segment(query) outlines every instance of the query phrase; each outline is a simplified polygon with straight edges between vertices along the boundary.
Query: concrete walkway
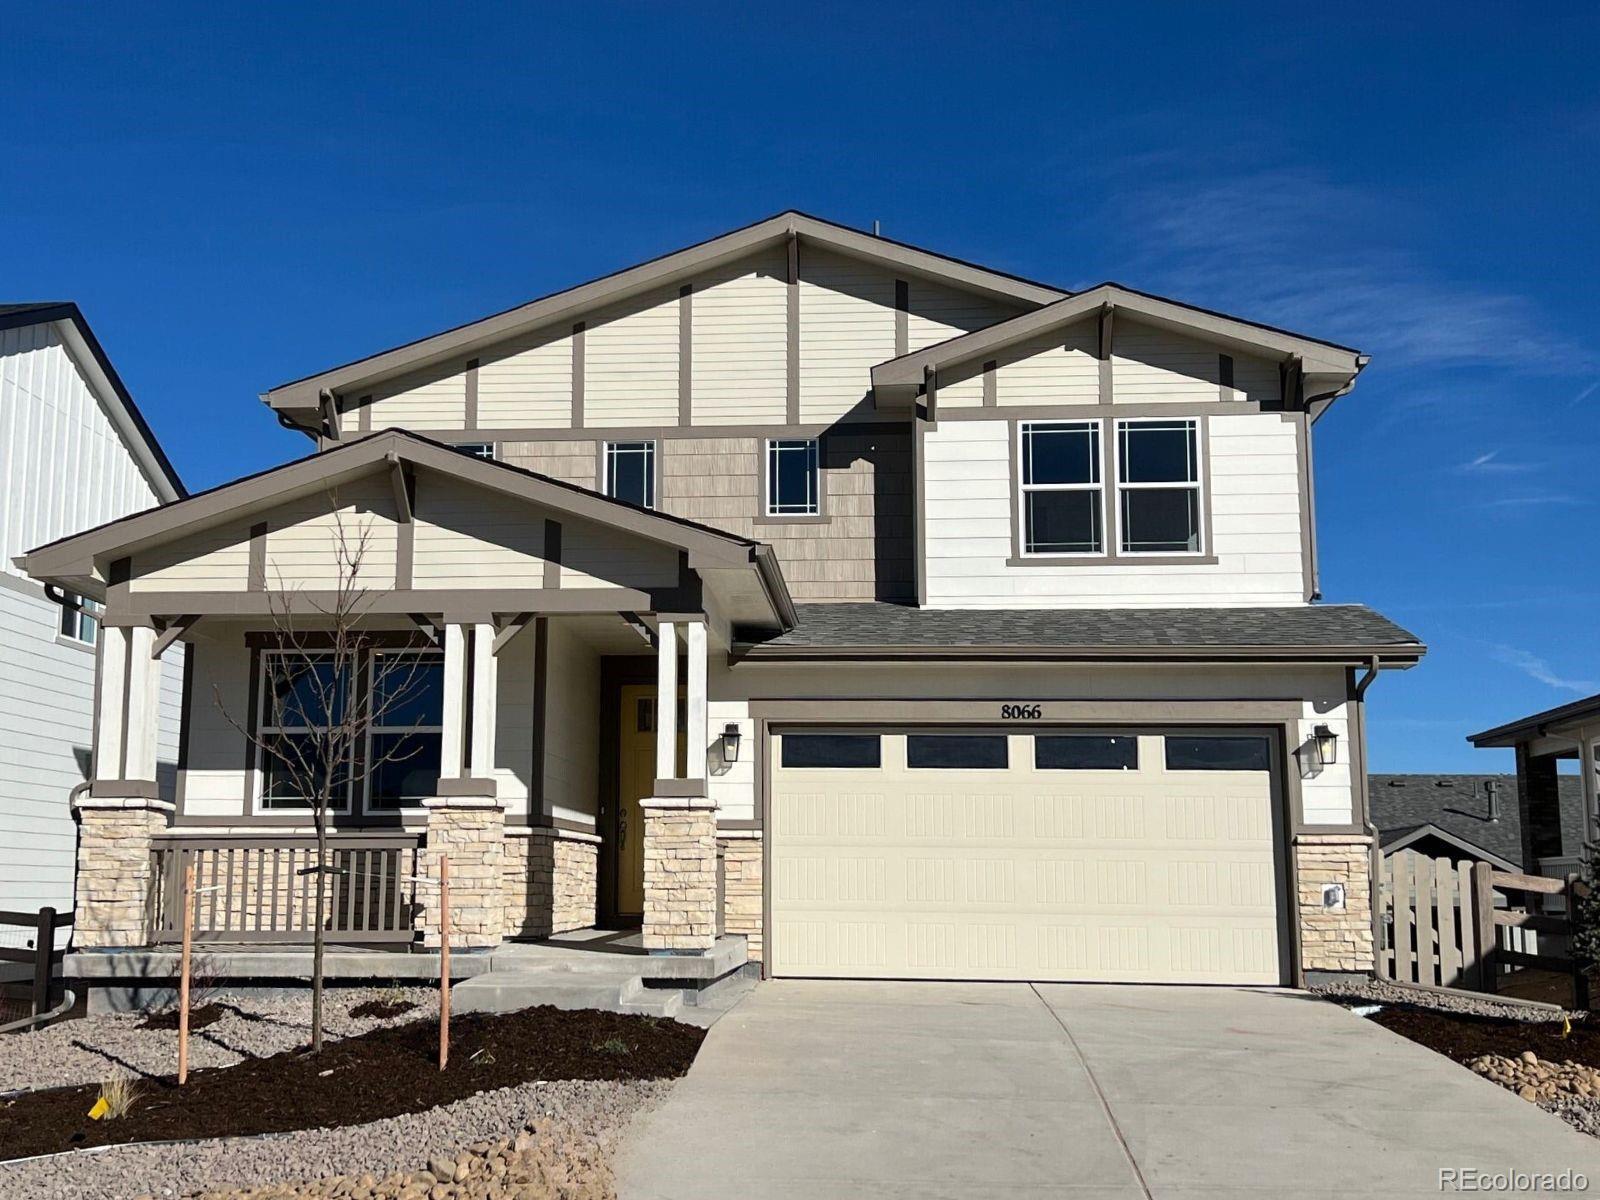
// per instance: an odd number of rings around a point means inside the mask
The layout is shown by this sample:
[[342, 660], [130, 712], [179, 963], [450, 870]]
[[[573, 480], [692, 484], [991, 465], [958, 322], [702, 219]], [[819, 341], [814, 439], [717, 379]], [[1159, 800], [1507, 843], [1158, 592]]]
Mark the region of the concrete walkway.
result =
[[1294, 994], [1221, 989], [1098, 986], [777, 981], [764, 985], [715, 1025], [688, 1077], [632, 1133], [617, 1160], [621, 1200], [862, 1197], [1228, 1197], [1438, 1197], [1441, 1168], [1586, 1172], [1591, 1189], [1600, 1190], [1600, 1143], [1447, 1060], [1327, 1003]]

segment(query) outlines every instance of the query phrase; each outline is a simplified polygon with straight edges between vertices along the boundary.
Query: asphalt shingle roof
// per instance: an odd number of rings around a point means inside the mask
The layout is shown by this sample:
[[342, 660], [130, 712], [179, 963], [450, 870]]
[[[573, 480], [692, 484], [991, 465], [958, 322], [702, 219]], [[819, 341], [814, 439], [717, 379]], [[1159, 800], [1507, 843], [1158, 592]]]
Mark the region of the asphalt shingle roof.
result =
[[928, 609], [881, 603], [799, 604], [799, 624], [792, 631], [761, 643], [761, 648], [970, 647], [1152, 648], [1261, 647], [1307, 648], [1367, 646], [1421, 649], [1419, 638], [1370, 609], [1355, 604], [1256, 608], [985, 609]]
[[[1369, 775], [1369, 814], [1385, 845], [1421, 825], [1430, 824], [1513, 863], [1523, 865], [1517, 776], [1502, 774], [1465, 775], [1391, 774]], [[1581, 852], [1583, 833], [1581, 782], [1576, 776], [1558, 776], [1564, 855], [1575, 855]], [[1499, 784], [1499, 820], [1489, 820], [1486, 784], [1492, 780]]]

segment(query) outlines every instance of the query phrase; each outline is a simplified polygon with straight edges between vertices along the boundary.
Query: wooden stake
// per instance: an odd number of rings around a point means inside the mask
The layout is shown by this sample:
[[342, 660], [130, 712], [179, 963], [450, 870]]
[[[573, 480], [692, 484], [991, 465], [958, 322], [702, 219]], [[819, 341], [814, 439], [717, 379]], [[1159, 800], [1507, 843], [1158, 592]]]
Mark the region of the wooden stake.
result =
[[186, 1083], [188, 1071], [188, 1054], [192, 940], [195, 881], [195, 864], [191, 861], [185, 867], [182, 897], [183, 908], [179, 1003], [179, 1036], [177, 1082], [180, 1087]]
[[439, 1070], [446, 1070], [449, 1050], [450, 992], [450, 908], [449, 858], [447, 854], [440, 857], [440, 920], [441, 924]]

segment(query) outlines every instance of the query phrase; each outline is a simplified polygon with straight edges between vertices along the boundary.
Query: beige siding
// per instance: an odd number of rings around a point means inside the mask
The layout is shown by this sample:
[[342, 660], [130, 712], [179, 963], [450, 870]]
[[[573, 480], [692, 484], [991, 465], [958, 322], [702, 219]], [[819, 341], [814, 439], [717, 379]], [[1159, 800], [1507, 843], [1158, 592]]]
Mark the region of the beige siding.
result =
[[598, 458], [598, 442], [586, 440], [561, 440], [544, 442], [517, 441], [501, 443], [499, 450], [502, 461], [565, 482], [597, 490]]
[[[1022, 310], [924, 279], [912, 278], [908, 281], [907, 351], [912, 352], [990, 325], [1018, 314]], [[974, 364], [970, 369], [951, 373], [939, 381], [938, 404], [947, 408], [980, 406], [983, 401], [982, 365]]]
[[478, 374], [478, 424], [479, 428], [570, 427], [572, 414], [573, 340], [569, 329], [548, 330], [519, 338], [482, 357]]
[[199, 533], [174, 543], [136, 554], [130, 587], [134, 592], [174, 589], [201, 591], [238, 591], [247, 588], [249, 572], [249, 530], [255, 518], [243, 518]]
[[830, 422], [864, 405], [870, 388], [870, 367], [895, 356], [895, 278], [881, 268], [806, 245], [801, 248], [799, 278], [800, 365], [800, 419], [805, 422]]
[[694, 423], [708, 425], [781, 423], [785, 420], [787, 397], [787, 254], [781, 247], [738, 262], [695, 280], [692, 302], [692, 390]]
[[354, 412], [344, 414], [345, 433], [348, 437], [363, 420], [371, 430], [376, 430], [392, 426], [416, 429], [459, 429], [464, 427], [466, 412], [466, 386], [464, 373], [457, 369], [440, 377], [413, 378], [384, 385], [374, 393], [365, 419]]
[[598, 807], [598, 716], [600, 709], [599, 658], [595, 651], [574, 634], [559, 617], [548, 620], [544, 786], [547, 813], [557, 818], [593, 823]]
[[413, 580], [417, 588], [442, 587], [481, 588], [542, 587], [544, 574], [544, 532], [542, 519], [537, 518], [526, 503], [431, 473], [418, 475], [416, 501]]
[[1143, 565], [1127, 561], [1057, 566], [1010, 566], [1014, 494], [1010, 474], [1010, 421], [944, 422], [926, 438], [926, 544], [929, 605], [936, 607], [1024, 607], [1296, 604], [1304, 601], [1299, 512], [1299, 478], [1294, 425], [1275, 414], [1233, 414], [1209, 418], [1210, 544], [1219, 561], [1214, 564]]
[[658, 292], [638, 299], [626, 308], [605, 312], [591, 321], [586, 332], [584, 418], [587, 426], [601, 427], [677, 425], [679, 404], [679, 301], [676, 287], [669, 292]]
[[561, 587], [566, 588], [600, 588], [615, 587], [638, 588], [670, 587], [678, 582], [678, 552], [672, 548], [644, 541], [637, 537], [589, 521], [563, 521]]
[[199, 637], [189, 644], [193, 674], [189, 700], [187, 768], [180, 783], [183, 809], [185, 816], [228, 817], [245, 813], [247, 742], [242, 731], [250, 716], [250, 652], [244, 643], [242, 631], [221, 627], [214, 637]]
[[[1205, 401], [1219, 399], [1219, 348], [1170, 331], [1119, 318], [1115, 322], [1113, 350], [1113, 390], [1117, 402], [1141, 403]], [[1233, 398], [1260, 401], [1276, 398], [1279, 386], [1277, 368], [1264, 360], [1235, 353]]]
[[1095, 404], [1099, 398], [1099, 361], [1096, 356], [1097, 326], [1096, 321], [1088, 321], [1008, 349], [997, 356], [996, 397], [997, 405]]
[[507, 820], [513, 822], [525, 817], [529, 810], [533, 765], [533, 706], [536, 640], [532, 631], [526, 629], [502, 649], [497, 658], [497, 691], [494, 763], [492, 774], [497, 786], [497, 797], [506, 807]]
[[342, 576], [362, 588], [394, 587], [397, 544], [397, 520], [392, 485], [386, 473], [343, 484], [330, 492], [314, 494], [274, 510], [267, 520], [266, 551], [266, 584], [269, 589], [289, 588], [332, 589], [340, 585]]

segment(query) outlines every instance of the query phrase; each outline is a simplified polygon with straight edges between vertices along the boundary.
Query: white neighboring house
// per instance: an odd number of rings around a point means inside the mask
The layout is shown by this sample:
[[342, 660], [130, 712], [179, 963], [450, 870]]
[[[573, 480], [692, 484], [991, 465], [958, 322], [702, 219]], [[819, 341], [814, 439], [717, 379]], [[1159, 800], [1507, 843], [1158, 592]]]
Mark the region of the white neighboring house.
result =
[[[31, 546], [185, 497], [185, 489], [75, 303], [0, 304], [0, 627], [0, 909], [30, 911], [46, 905], [70, 912], [74, 901], [75, 826], [70, 801], [73, 789], [89, 779], [100, 605], [29, 580], [13, 561]], [[163, 657], [160, 742], [161, 777], [169, 791], [176, 764], [183, 649], [177, 645]], [[25, 930], [0, 926], [0, 943], [22, 944], [29, 938]]]

